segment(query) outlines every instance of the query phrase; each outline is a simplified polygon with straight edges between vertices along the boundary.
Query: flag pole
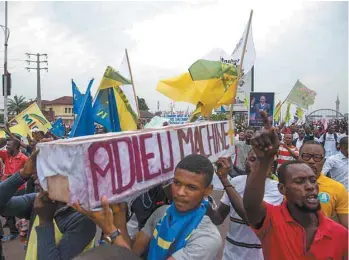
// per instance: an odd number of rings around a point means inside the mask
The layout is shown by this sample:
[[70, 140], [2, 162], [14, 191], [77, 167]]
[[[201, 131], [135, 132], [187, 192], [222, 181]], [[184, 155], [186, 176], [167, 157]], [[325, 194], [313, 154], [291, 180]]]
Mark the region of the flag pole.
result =
[[281, 110], [282, 105], [286, 102], [295, 85], [299, 82], [299, 78], [296, 82], [296, 83], [288, 94], [284, 101], [282, 102], [278, 110], [274, 112], [276, 113], [280, 110]]
[[[251, 10], [247, 28], [246, 36], [245, 36], [243, 49], [242, 51], [241, 60], [239, 66], [238, 73], [237, 84], [239, 84], [239, 79], [240, 81], [242, 71], [243, 63], [244, 58], [246, 50], [248, 37], [251, 25], [253, 13], [253, 10]], [[229, 118], [229, 131], [228, 131], [230, 138], [231, 145], [233, 145], [233, 140], [234, 140], [233, 136], [234, 132], [232, 121], [233, 118], [232, 115], [234, 104], [232, 104], [230, 105]], [[236, 102], [234, 101], [233, 101], [234, 103]]]
[[140, 118], [140, 109], [139, 111], [138, 101], [135, 89], [133, 78], [132, 74], [131, 67], [130, 63], [127, 49], [125, 49], [125, 52], [128, 65], [130, 75], [131, 79], [132, 86], [134, 95], [134, 97], [136, 104], [137, 112], [139, 120]]

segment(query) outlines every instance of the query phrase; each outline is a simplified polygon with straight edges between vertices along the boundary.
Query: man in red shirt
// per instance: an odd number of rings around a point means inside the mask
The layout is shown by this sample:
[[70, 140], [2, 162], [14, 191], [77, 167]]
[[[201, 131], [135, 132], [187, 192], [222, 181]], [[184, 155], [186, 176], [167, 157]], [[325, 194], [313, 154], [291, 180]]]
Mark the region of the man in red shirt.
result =
[[[19, 150], [21, 145], [19, 141], [14, 139], [7, 140], [6, 150], [0, 150], [0, 157], [3, 161], [4, 167], [3, 175], [1, 179], [3, 181], [10, 177], [24, 167], [24, 163], [29, 159], [23, 154]], [[4, 242], [12, 240], [18, 237], [19, 232], [16, 226], [16, 222], [15, 217], [7, 217], [6, 220], [5, 226], [9, 227], [10, 231], [10, 234], [2, 239]], [[18, 190], [15, 195], [23, 195], [25, 192], [25, 184], [23, 184]]]
[[315, 174], [309, 166], [303, 163], [297, 162], [288, 162], [281, 166], [279, 170], [279, 183], [278, 187], [280, 192], [287, 198], [280, 206], [273, 206], [267, 203], [263, 202], [265, 177], [268, 173], [268, 169], [273, 160], [274, 156], [278, 149], [279, 141], [275, 131], [270, 125], [269, 121], [266, 115], [262, 112], [264, 122], [266, 127], [251, 140], [252, 145], [257, 157], [257, 162], [251, 172], [246, 182], [246, 186], [243, 201], [244, 206], [250, 225], [260, 239], [265, 259], [273, 260], [286, 259], [302, 260], [311, 259], [348, 259], [348, 230], [339, 224], [324, 216], [320, 211], [320, 203], [318, 197], [319, 188]]

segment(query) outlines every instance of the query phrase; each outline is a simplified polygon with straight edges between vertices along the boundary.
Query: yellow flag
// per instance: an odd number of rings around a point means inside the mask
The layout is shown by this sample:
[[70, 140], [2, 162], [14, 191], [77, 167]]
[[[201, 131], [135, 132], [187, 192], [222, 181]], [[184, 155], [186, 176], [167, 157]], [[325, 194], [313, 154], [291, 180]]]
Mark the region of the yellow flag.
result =
[[18, 124], [11, 127], [10, 128], [10, 132], [15, 134], [19, 134], [20, 136], [25, 137], [30, 133], [30, 130], [28, 126], [25, 122], [24, 120], [21, 120]]
[[248, 111], [249, 105], [249, 98], [246, 96], [245, 95], [244, 104], [245, 107]]
[[277, 105], [276, 105], [274, 110], [275, 112], [274, 117], [274, 121], [279, 121], [281, 116], [281, 101], [279, 101]]
[[161, 93], [170, 98], [174, 101], [180, 101], [187, 102], [193, 104], [197, 104], [200, 100], [200, 95], [201, 93], [194, 83], [191, 77], [189, 71], [178, 76], [166, 79], [159, 81], [156, 90]]
[[44, 132], [45, 134], [50, 128], [51, 130], [52, 126], [42, 113], [40, 109], [36, 103], [31, 104], [27, 109], [23, 110], [20, 114], [16, 116], [13, 120], [16, 120], [18, 124], [20, 124], [24, 123], [28, 126], [29, 130], [35, 129], [36, 128]]
[[[189, 67], [189, 71], [173, 78], [162, 80], [158, 83], [157, 90], [158, 91], [174, 101], [181, 101], [193, 104], [200, 108], [200, 114], [205, 117], [211, 115], [213, 109], [225, 105], [233, 104], [235, 102], [238, 80], [238, 68], [233, 64], [227, 64], [222, 61], [221, 56], [216, 54], [209, 58], [204, 58], [197, 61]], [[198, 110], [193, 113], [197, 114]]]
[[[23, 137], [27, 137], [26, 136], [31, 133], [30, 132], [29, 128], [25, 122], [26, 121], [21, 121], [21, 122], [9, 128], [10, 132], [14, 134], [17, 134]], [[0, 138], [6, 138], [6, 134], [2, 129], [0, 132]]]
[[291, 117], [290, 109], [291, 105], [291, 103], [288, 103], [287, 106], [285, 117], [284, 122], [286, 122], [286, 123], [290, 121]]
[[303, 117], [304, 112], [301, 107], [297, 107], [296, 112], [297, 117], [300, 119], [304, 118]]

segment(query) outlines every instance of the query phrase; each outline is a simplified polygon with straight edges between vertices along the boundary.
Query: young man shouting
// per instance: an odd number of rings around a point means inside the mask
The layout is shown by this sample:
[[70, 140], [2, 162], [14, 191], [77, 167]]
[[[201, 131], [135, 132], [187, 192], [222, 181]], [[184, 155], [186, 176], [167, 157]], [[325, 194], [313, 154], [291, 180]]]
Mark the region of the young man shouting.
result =
[[[208, 203], [205, 198], [212, 193], [212, 188], [211, 182], [213, 177], [214, 169], [210, 161], [206, 158], [200, 155], [189, 155], [179, 162], [175, 170], [173, 182], [171, 189], [173, 200], [172, 204], [160, 207], [151, 215], [144, 227], [136, 236], [132, 249], [136, 254], [140, 255], [148, 251], [148, 259], [155, 260], [185, 260], [189, 259], [198, 260], [210, 260], [215, 259], [218, 252], [221, 247], [222, 241], [220, 234], [217, 228], [206, 214]], [[131, 248], [130, 240], [126, 228], [126, 210], [124, 204], [111, 206], [115, 214], [111, 214], [107, 199], [105, 196], [102, 200], [103, 210], [98, 212], [84, 210], [76, 202], [75, 206], [77, 210], [89, 216], [103, 231], [107, 235], [106, 240], [117, 245]]]
[[253, 148], [257, 157], [257, 163], [247, 179], [243, 202], [249, 222], [257, 235], [260, 238], [263, 250], [264, 258], [269, 260], [290, 259], [348, 259], [348, 230], [325, 216], [320, 211], [320, 203], [318, 197], [319, 188], [317, 183], [316, 176], [312, 169], [308, 165], [296, 161], [286, 163], [279, 168], [279, 183], [278, 187], [280, 192], [287, 198], [280, 206], [273, 206], [263, 201], [265, 189], [265, 180], [269, 168], [273, 161], [279, 145], [279, 141], [275, 131], [270, 125], [269, 121], [265, 113], [262, 112], [265, 129], [260, 132], [252, 141]]

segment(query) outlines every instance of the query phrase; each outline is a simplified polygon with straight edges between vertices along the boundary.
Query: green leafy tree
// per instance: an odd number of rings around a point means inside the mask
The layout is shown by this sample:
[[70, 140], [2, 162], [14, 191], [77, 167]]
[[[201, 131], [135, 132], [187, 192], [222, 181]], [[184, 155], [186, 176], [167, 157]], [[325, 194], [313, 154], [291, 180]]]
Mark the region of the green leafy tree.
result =
[[28, 103], [25, 98], [26, 97], [20, 96], [15, 95], [13, 98], [8, 100], [8, 113], [11, 115], [17, 115], [22, 112], [25, 108], [27, 108]]
[[139, 110], [144, 110], [148, 111], [149, 109], [149, 107], [148, 107], [146, 102], [144, 98], [140, 98], [137, 96]]

